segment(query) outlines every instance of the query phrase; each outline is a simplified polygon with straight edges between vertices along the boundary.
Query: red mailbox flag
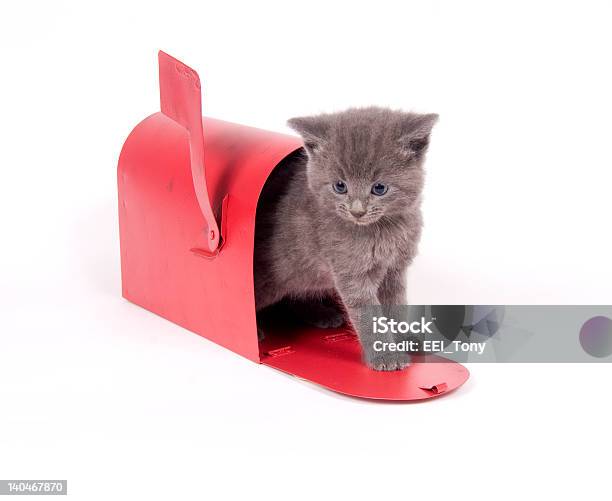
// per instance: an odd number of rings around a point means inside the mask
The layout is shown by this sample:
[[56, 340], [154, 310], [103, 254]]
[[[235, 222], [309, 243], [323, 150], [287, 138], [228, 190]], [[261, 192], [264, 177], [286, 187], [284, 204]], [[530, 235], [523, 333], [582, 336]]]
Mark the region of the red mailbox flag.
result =
[[171, 56], [159, 52], [161, 112], [151, 115], [135, 127], [122, 147], [118, 168], [119, 214], [121, 250], [122, 290], [126, 299], [248, 358], [348, 395], [386, 400], [410, 400], [430, 398], [455, 389], [468, 379], [468, 371], [457, 362], [416, 363], [401, 372], [374, 372], [361, 363], [360, 346], [354, 335], [345, 330], [293, 329], [271, 333], [262, 343], [258, 342], [255, 310], [253, 273], [255, 218], [259, 195], [269, 175], [282, 159], [302, 146], [300, 138], [208, 118], [201, 116], [201, 84], [196, 72]]

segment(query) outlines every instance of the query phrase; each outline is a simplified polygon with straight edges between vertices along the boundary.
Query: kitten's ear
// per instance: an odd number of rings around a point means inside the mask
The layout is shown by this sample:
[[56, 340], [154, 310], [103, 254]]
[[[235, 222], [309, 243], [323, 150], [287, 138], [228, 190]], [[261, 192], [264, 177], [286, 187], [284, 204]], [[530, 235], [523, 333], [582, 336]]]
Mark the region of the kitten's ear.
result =
[[293, 118], [288, 120], [287, 125], [301, 135], [303, 139], [305, 148], [309, 154], [316, 152], [325, 142], [329, 128], [329, 122], [323, 114], [318, 116], [300, 117]]
[[418, 157], [425, 153], [428, 147], [432, 129], [439, 117], [437, 114], [408, 114], [402, 125], [401, 136], [399, 140], [403, 151], [408, 156]]

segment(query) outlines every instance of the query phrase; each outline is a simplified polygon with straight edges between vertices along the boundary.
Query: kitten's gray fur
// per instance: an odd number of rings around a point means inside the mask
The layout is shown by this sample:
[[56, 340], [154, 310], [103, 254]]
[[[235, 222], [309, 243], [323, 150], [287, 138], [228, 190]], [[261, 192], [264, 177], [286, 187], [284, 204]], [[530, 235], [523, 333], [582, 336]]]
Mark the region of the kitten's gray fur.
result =
[[[323, 327], [338, 327], [344, 320], [339, 312], [322, 303], [323, 298], [338, 297], [352, 324], [358, 329], [360, 308], [366, 305], [396, 305], [405, 303], [405, 271], [415, 256], [422, 226], [420, 200], [424, 179], [423, 164], [431, 130], [438, 115], [409, 113], [372, 107], [310, 117], [293, 118], [287, 123], [303, 137], [305, 149], [288, 158], [273, 172], [262, 193], [257, 214], [254, 270], [256, 305], [258, 311], [285, 298], [311, 300], [310, 320]], [[375, 352], [367, 333], [358, 331], [365, 362], [375, 370], [398, 370], [409, 364], [408, 354], [395, 352]], [[388, 192], [382, 196], [371, 194], [374, 183], [388, 184]], [[333, 183], [343, 180], [349, 189], [346, 194], [335, 193]]]

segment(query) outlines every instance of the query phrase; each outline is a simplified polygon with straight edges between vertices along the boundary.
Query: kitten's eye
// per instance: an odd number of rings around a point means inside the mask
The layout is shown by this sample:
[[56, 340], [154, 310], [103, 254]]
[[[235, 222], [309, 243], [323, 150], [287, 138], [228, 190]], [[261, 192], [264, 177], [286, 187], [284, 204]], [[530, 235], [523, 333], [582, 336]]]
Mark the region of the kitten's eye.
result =
[[347, 186], [343, 181], [339, 180], [334, 183], [333, 186], [334, 191], [339, 194], [346, 194], [348, 190]]
[[377, 196], [381, 196], [387, 193], [388, 189], [388, 186], [384, 184], [380, 183], [377, 183], [372, 186], [371, 193]]

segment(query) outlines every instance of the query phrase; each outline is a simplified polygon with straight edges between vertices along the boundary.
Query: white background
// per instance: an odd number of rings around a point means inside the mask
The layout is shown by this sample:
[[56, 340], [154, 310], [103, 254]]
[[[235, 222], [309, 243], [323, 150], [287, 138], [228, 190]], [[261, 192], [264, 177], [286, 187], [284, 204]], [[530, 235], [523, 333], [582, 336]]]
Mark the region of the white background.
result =
[[203, 78], [205, 114], [283, 132], [287, 117], [374, 103], [441, 114], [429, 155], [425, 206], [426, 226], [420, 254], [409, 275], [411, 302], [429, 304], [612, 304], [611, 229], [612, 150], [610, 146], [612, 6], [609, 2], [440, 2], [318, 2], [204, 2], [53, 2], [3, 2], [0, 8], [0, 146], [2, 236], [0, 246], [0, 478], [67, 478], [72, 499], [220, 499], [253, 497], [323, 499], [517, 499], [552, 494], [589, 499], [609, 497], [610, 367], [606, 365], [472, 365], [472, 379], [456, 393], [421, 405], [376, 404], [338, 396], [246, 360], [126, 302], [120, 296], [115, 167], [122, 142], [136, 122], [158, 109], [156, 52], [160, 47], [197, 69]]

